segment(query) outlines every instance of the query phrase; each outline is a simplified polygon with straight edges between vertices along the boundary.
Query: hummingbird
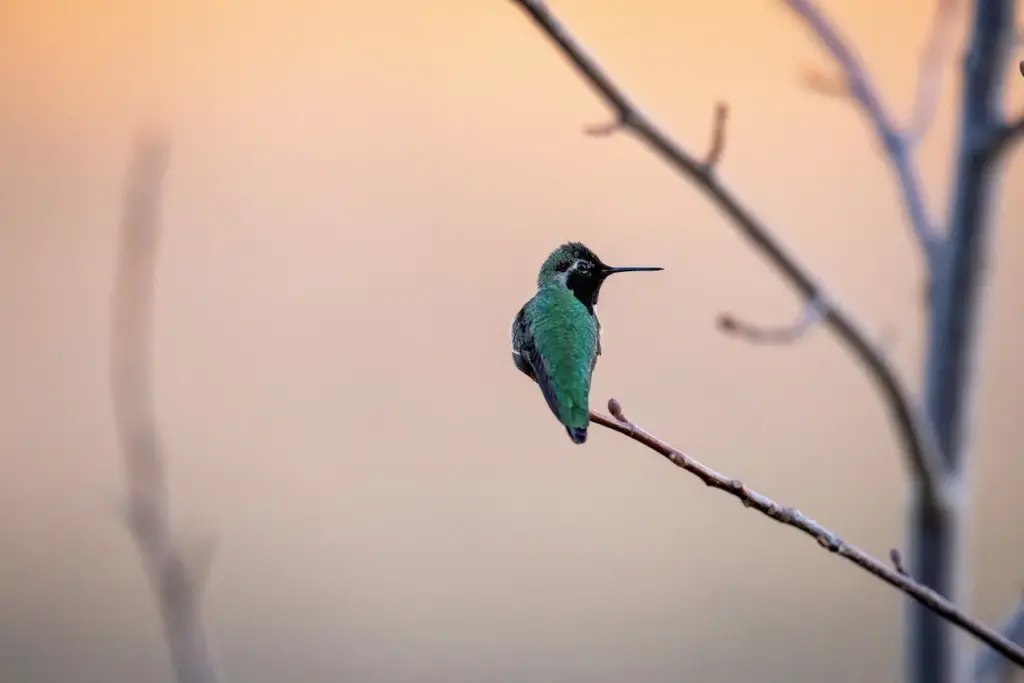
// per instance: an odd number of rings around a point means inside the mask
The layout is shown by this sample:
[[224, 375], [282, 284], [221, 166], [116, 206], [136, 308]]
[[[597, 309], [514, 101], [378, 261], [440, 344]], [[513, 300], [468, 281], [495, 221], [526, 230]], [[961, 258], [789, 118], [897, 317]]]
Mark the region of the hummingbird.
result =
[[612, 267], [604, 264], [594, 252], [580, 242], [568, 242], [557, 247], [545, 260], [539, 271], [536, 294], [519, 310], [511, 325], [512, 357], [516, 368], [538, 384], [550, 410], [565, 427], [573, 443], [582, 444], [586, 441], [589, 422], [589, 395], [592, 375], [598, 356], [602, 354], [600, 341], [601, 327], [595, 311], [601, 286], [610, 275], [623, 272], [662, 271], [662, 267]]

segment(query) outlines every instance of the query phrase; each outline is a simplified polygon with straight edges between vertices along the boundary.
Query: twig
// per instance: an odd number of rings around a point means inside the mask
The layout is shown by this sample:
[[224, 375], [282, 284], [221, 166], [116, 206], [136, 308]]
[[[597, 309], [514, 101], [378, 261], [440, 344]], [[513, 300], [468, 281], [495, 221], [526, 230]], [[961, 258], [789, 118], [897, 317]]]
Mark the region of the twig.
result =
[[965, 614], [939, 594], [843, 540], [834, 533], [796, 509], [784, 506], [765, 496], [752, 490], [739, 481], [722, 475], [662, 441], [625, 418], [619, 403], [613, 399], [608, 403], [611, 417], [592, 411], [589, 416], [593, 422], [625, 435], [663, 456], [673, 464], [697, 477], [708, 486], [726, 492], [740, 500], [744, 506], [756, 510], [778, 522], [795, 528], [814, 538], [822, 547], [846, 559], [903, 592], [941, 617], [956, 625], [990, 646], [1019, 666], [1024, 667], [1024, 649], [992, 629]]
[[724, 313], [719, 316], [718, 325], [721, 330], [728, 334], [741, 337], [752, 343], [759, 344], [790, 344], [800, 340], [815, 325], [822, 321], [828, 310], [827, 304], [818, 297], [807, 302], [800, 315], [794, 322], [787, 325], [777, 326], [761, 326], [741, 319], [729, 313]]
[[152, 315], [155, 259], [159, 237], [159, 196], [169, 154], [168, 144], [160, 137], [138, 139], [125, 190], [121, 232], [121, 247], [112, 300], [111, 353], [111, 375], [113, 406], [127, 473], [128, 502], [127, 521], [157, 600], [173, 666], [179, 683], [215, 683], [216, 679], [199, 613], [200, 584], [172, 536], [169, 519], [169, 507], [164, 458], [156, 424], [151, 382]]
[[542, 0], [512, 0], [559, 49], [561, 53], [612, 109], [620, 127], [633, 133], [682, 176], [690, 180], [728, 216], [734, 225], [766, 258], [801, 296], [807, 299], [829, 301], [829, 309], [823, 320], [862, 364], [877, 385], [886, 403], [925, 499], [938, 508], [944, 506], [946, 493], [941, 484], [942, 468], [934, 433], [923, 421], [887, 356], [869, 338], [858, 321], [838, 305], [835, 299], [827, 294], [815, 276], [780, 241], [768, 227], [707, 169], [704, 163], [685, 151], [645, 117], [545, 5]]
[[726, 131], [729, 111], [727, 103], [720, 102], [716, 105], [714, 121], [710, 145], [704, 161], [705, 172], [710, 174], [717, 165], [720, 160], [725, 148], [726, 140]]
[[[910, 149], [916, 136], [899, 131], [888, 115], [867, 72], [853, 51], [812, 0], [782, 0], [802, 20], [839, 66], [846, 86], [845, 90], [858, 104], [870, 122], [876, 135], [895, 171], [909, 221], [927, 260], [933, 263], [941, 243], [941, 238], [928, 215], [922, 188]], [[915, 126], [929, 123], [934, 106], [929, 98], [932, 90], [938, 90], [938, 84], [931, 84], [941, 76], [940, 49], [949, 39], [942, 40], [950, 29], [945, 26], [952, 22], [947, 16], [951, 11], [949, 0], [941, 0], [935, 26], [942, 29], [935, 35], [923, 61], [918, 90], [920, 104], [915, 106]], [[812, 82], [822, 82], [821, 77], [813, 77]], [[930, 53], [936, 54], [929, 62]]]
[[[983, 647], [976, 657], [974, 667], [974, 683], [992, 683], [999, 681], [1007, 680], [1011, 671], [1010, 666], [1011, 662], [998, 652], [990, 647]], [[1020, 644], [1024, 639], [1024, 599], [1015, 611], [1008, 619], [1001, 630], [1003, 634], [1008, 640]]]

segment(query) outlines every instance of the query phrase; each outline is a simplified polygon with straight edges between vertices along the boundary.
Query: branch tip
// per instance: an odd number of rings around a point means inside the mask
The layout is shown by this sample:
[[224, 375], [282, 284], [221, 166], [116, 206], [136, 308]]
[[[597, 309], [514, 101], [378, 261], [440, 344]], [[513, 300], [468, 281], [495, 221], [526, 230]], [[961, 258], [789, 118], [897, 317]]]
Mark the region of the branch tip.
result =
[[800, 80], [803, 86], [810, 92], [822, 96], [839, 99], [844, 99], [850, 96], [849, 86], [839, 77], [834, 74], [828, 74], [815, 68], [805, 67], [800, 71]]
[[705, 158], [704, 164], [706, 172], [710, 173], [720, 160], [725, 148], [727, 127], [729, 108], [727, 102], [721, 101], [716, 104], [714, 118], [711, 140], [708, 151]]
[[717, 322], [718, 328], [724, 333], [742, 338], [751, 343], [758, 344], [790, 344], [799, 340], [815, 325], [823, 320], [829, 308], [823, 296], [819, 294], [808, 302], [797, 319], [790, 324], [778, 326], [763, 326], [742, 320], [730, 313], [720, 313]]
[[592, 137], [608, 137], [618, 132], [622, 131], [625, 127], [625, 123], [624, 118], [620, 117], [610, 121], [602, 123], [590, 124], [585, 125], [583, 129], [585, 135]]

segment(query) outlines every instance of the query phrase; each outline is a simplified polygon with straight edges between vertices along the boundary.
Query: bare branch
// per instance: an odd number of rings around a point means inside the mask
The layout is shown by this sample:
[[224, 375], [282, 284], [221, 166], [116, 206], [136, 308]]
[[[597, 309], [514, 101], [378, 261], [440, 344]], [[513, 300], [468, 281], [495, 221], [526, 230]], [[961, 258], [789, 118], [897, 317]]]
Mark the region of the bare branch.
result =
[[169, 159], [169, 145], [160, 135], [138, 139], [127, 178], [121, 228], [121, 247], [112, 300], [111, 353], [111, 375], [113, 406], [127, 473], [128, 503], [128, 523], [155, 594], [177, 680], [181, 683], [215, 683], [217, 677], [211, 661], [199, 612], [196, 581], [171, 533], [165, 466], [154, 410], [151, 374], [152, 316], [155, 259], [159, 237], [159, 207], [162, 181]]
[[788, 325], [769, 327], [747, 322], [729, 313], [724, 313], [719, 316], [718, 327], [725, 333], [743, 338], [751, 343], [760, 344], [792, 344], [802, 339], [809, 329], [822, 321], [828, 310], [827, 304], [818, 297], [808, 302], [797, 319]]
[[[979, 652], [975, 660], [974, 669], [974, 683], [993, 683], [1008, 680], [1012, 671], [1011, 667], [1012, 662], [991, 647], [983, 647]], [[1004, 625], [1001, 632], [1007, 639], [1018, 644], [1024, 643], [1024, 599]]]
[[688, 179], [716, 205], [742, 234], [801, 296], [809, 300], [829, 301], [829, 307], [823, 321], [862, 365], [876, 384], [888, 408], [926, 502], [938, 510], [946, 505], [946, 493], [941, 484], [943, 472], [934, 432], [923, 420], [887, 356], [869, 338], [858, 321], [829, 296], [817, 279], [780, 241], [770, 229], [706, 168], [704, 163], [684, 150], [644, 116], [641, 112], [611, 80], [558, 19], [552, 15], [542, 0], [513, 0], [560, 50], [562, 54], [612, 109], [620, 125], [634, 134], [683, 177]]
[[[812, 0], [782, 0], [799, 17], [833, 58], [839, 67], [846, 85], [846, 91], [858, 104], [868, 119], [896, 174], [908, 219], [927, 260], [934, 262], [942, 239], [929, 218], [920, 180], [910, 151], [915, 136], [900, 131], [890, 119], [867, 72], [853, 51]], [[933, 112], [932, 92], [938, 90], [938, 85], [933, 83], [941, 74], [941, 59], [923, 59], [918, 91], [922, 103], [915, 106], [915, 116], [928, 123]], [[941, 56], [941, 48], [948, 42], [946, 25], [953, 23], [947, 16], [951, 0], [940, 0], [941, 7], [937, 12], [935, 26], [944, 28], [932, 39], [926, 58], [932, 53]]]
[[629, 437], [661, 455], [678, 467], [696, 476], [708, 486], [726, 492], [740, 500], [744, 506], [756, 510], [780, 523], [797, 529], [814, 538], [820, 546], [848, 560], [904, 593], [941, 617], [971, 634], [1019, 666], [1024, 667], [1024, 649], [988, 627], [965, 614], [939, 594], [843, 540], [834, 533], [796, 509], [784, 506], [765, 496], [752, 490], [739, 481], [722, 475], [662, 441], [626, 419], [618, 401], [609, 401], [609, 412], [620, 417], [609, 417], [591, 410], [590, 417], [593, 422]]

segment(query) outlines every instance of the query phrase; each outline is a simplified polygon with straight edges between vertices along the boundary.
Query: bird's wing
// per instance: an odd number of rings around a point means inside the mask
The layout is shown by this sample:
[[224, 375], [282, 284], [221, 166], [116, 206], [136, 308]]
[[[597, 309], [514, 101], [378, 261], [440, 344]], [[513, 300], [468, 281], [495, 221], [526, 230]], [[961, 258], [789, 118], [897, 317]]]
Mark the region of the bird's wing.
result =
[[527, 306], [523, 306], [513, 321], [511, 330], [513, 350], [513, 359], [518, 369], [535, 381], [539, 386], [547, 404], [557, 418], [561, 419], [560, 411], [555, 390], [541, 356], [537, 349], [529, 324]]

